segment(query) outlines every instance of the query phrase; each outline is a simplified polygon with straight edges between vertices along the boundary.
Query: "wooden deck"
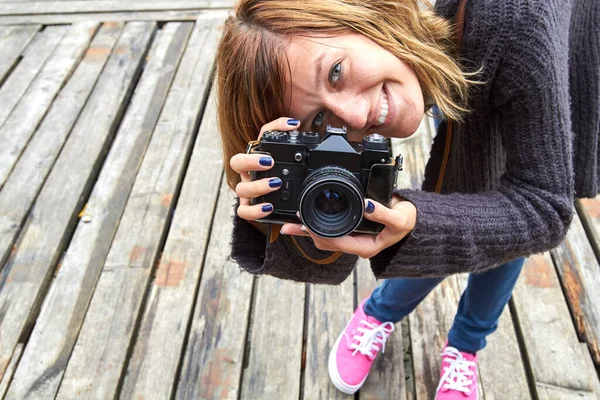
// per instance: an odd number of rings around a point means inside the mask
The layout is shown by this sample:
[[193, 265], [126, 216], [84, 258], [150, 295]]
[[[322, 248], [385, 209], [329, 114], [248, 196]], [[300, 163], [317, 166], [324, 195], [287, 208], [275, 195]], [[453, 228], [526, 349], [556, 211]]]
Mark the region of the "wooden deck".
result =
[[[233, 195], [223, 183], [222, 163], [215, 118], [215, 103], [211, 83], [215, 52], [224, 15], [225, 2], [211, 1], [188, 22], [155, 5], [169, 3], [180, 10], [203, 3], [184, 0], [127, 2], [111, 1], [0, 1], [0, 23], [18, 23], [0, 27], [0, 399], [324, 399], [353, 398], [337, 392], [327, 378], [328, 351], [350, 316], [357, 301], [368, 295], [376, 284], [364, 259], [349, 280], [336, 287], [306, 285], [245, 274], [228, 257]], [[555, 251], [529, 258], [510, 304], [487, 348], [480, 353], [480, 399], [600, 399], [598, 374], [600, 322], [600, 200], [577, 202], [577, 215], [566, 241]], [[439, 353], [465, 283], [464, 275], [447, 279], [395, 332], [357, 399], [432, 399], [437, 384]], [[431, 121], [425, 120], [418, 135], [395, 145], [406, 157], [399, 184], [418, 188], [431, 140]], [[148, 21], [127, 22], [134, 10]]]

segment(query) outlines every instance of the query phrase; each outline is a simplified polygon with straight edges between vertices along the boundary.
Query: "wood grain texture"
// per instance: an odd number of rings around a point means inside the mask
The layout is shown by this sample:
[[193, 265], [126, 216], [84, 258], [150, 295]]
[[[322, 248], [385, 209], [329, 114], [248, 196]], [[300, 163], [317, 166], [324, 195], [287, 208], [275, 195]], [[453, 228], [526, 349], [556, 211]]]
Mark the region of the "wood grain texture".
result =
[[[509, 307], [506, 307], [500, 317], [497, 330], [486, 338], [488, 343], [485, 348], [478, 353], [478, 368], [481, 400], [531, 399], [525, 364], [520, 351], [516, 332]], [[460, 291], [464, 292], [467, 286], [467, 276], [458, 276], [457, 281]]]
[[52, 26], [37, 34], [35, 38], [29, 47], [25, 51], [22, 59], [9, 77], [0, 88], [0, 127], [2, 126], [31, 83], [45, 64], [48, 59], [68, 29], [64, 26]]
[[17, 63], [22, 55], [24, 50], [34, 38], [41, 27], [40, 25], [25, 25], [21, 26], [8, 26], [0, 28], [0, 86]]
[[18, 343], [13, 353], [13, 355], [9, 364], [0, 383], [0, 398], [4, 398], [14, 374], [14, 373], [22, 355], [24, 348], [24, 343]]
[[417, 400], [427, 400], [435, 398], [435, 393], [439, 380], [439, 371], [441, 360], [440, 355], [447, 337], [447, 333], [451, 327], [461, 294], [455, 275], [447, 278], [423, 300], [413, 313], [409, 315], [411, 342], [415, 378], [415, 392]]
[[[140, 164], [143, 155], [167, 93], [190, 27], [179, 30], [175, 26], [166, 28], [149, 55], [150, 60], [141, 78], [93, 191], [86, 207], [86, 214], [93, 217], [90, 222], [81, 221], [77, 228], [46, 298], [27, 347], [27, 352], [21, 363], [24, 373], [23, 381], [39, 380], [51, 370], [61, 379], [67, 366], [58, 363], [61, 355], [72, 351], [97, 280]], [[55, 397], [60, 380], [53, 385], [46, 383], [43, 394], [47, 397]], [[151, 34], [154, 25], [149, 23], [146, 32], [137, 32], [142, 36]]]
[[83, 13], [21, 15], [0, 16], [0, 26], [10, 24], [45, 24], [49, 25], [60, 24], [67, 24], [78, 22], [94, 20], [99, 21], [130, 21], [134, 20], [139, 21], [188, 21], [192, 22], [204, 18], [221, 18], [225, 19], [229, 13], [229, 9], [199, 9], [194, 9], [175, 11], [141, 11], [107, 12]]
[[562, 244], [550, 252], [555, 263], [572, 314], [579, 337], [587, 343], [595, 363], [600, 365], [600, 300], [600, 266], [586, 235], [585, 231], [577, 214], [575, 214], [566, 237]]
[[[129, 23], [121, 37], [81, 117], [75, 126], [31, 212], [15, 249], [4, 268], [0, 288], [0, 308], [5, 311], [0, 326], [3, 334], [0, 340], [0, 373], [3, 371], [18, 338], [32, 320], [36, 317], [52, 273], [63, 252], [77, 216], [82, 206], [82, 199], [87, 197], [116, 129], [116, 123], [133, 88], [133, 80], [138, 72], [147, 49], [153, 25], [148, 23]], [[18, 380], [14, 380], [8, 395], [15, 389], [15, 396], [24, 389], [33, 396], [38, 387], [24, 388], [19, 386]]]
[[0, 188], [2, 187], [16, 162], [56, 96], [79, 62], [95, 34], [99, 24], [95, 22], [82, 22], [71, 26], [44, 65], [14, 108], [12, 112], [0, 129], [0, 156]]
[[108, 58], [122, 30], [122, 25], [108, 24], [102, 26], [93, 41], [85, 56], [57, 98], [8, 178], [0, 193], [0, 265], [4, 264], [7, 259], [28, 212], [40, 191], [66, 140], [89, 97]]
[[[104, 264], [65, 377], [69, 383], [59, 394], [59, 398], [72, 398], [72, 392], [85, 391], [86, 396], [93, 398], [112, 398], [116, 396], [122, 373], [126, 367], [127, 356], [132, 346], [132, 338], [136, 331], [141, 309], [160, 249], [164, 242], [169, 224], [197, 127], [197, 122], [206, 101], [215, 49], [219, 34], [214, 27], [214, 22], [197, 24], [187, 46], [159, 118], [147, 149]], [[184, 29], [173, 42], [185, 42], [188, 33]], [[181, 49], [176, 45], [177, 53]]]
[[576, 208], [579, 216], [588, 236], [589, 241], [596, 254], [597, 258], [600, 258], [600, 195], [595, 198], [589, 199], [579, 199], [575, 201]]
[[339, 335], [347, 324], [354, 310], [354, 278], [352, 273], [341, 285], [309, 285], [306, 336], [306, 343], [304, 377], [303, 395], [305, 399], [321, 399], [328, 400], [348, 398], [348, 396], [337, 390], [330, 380], [328, 372], [328, 359], [330, 351]]
[[[368, 377], [360, 391], [359, 396], [361, 400], [395, 399], [400, 400], [406, 400], [406, 389], [404, 363], [403, 332], [400, 322], [395, 324], [395, 330], [389, 337], [386, 343], [384, 352], [379, 355], [374, 364]], [[370, 295], [377, 285], [377, 283], [370, 268], [369, 261], [364, 259], [360, 259], [356, 269], [357, 279], [356, 285], [357, 289], [357, 304]]]
[[[227, 259], [232, 228], [231, 219], [232, 209], [228, 186], [221, 181], [223, 166], [218, 137], [215, 133], [216, 119], [216, 99], [213, 92], [205, 112], [165, 247], [155, 275], [121, 393], [121, 398], [130, 399], [171, 398], [183, 354], [187, 357], [178, 389], [188, 398], [211, 398], [221, 396], [235, 398], [238, 390], [246, 328], [252, 285], [252, 276], [239, 274], [239, 269]], [[187, 330], [191, 323], [192, 331], [186, 347]], [[213, 213], [218, 197], [219, 201], [213, 222]]]
[[[533, 377], [535, 388], [540, 398], [557, 398], [550, 393], [570, 393], [575, 397], [575, 392], [582, 393], [590, 399], [598, 379], [593, 370], [589, 368], [590, 356], [586, 349], [582, 349], [578, 341], [558, 278], [549, 253], [533, 256], [528, 259], [515, 289], [513, 299], [529, 362]], [[596, 398], [600, 398], [600, 393], [596, 393]]]
[[136, 11], [177, 10], [226, 8], [232, 7], [234, 0], [173, 0], [169, 1], [163, 0], [134, 2], [130, 1], [112, 0], [76, 1], [33, 1], [10, 3], [6, 3], [0, 2], [0, 15], [48, 14], [67, 13], [113, 12]]
[[255, 399], [274, 400], [298, 398], [300, 391], [300, 375], [302, 360], [302, 347], [305, 305], [305, 285], [264, 275], [258, 279], [256, 285], [256, 296], [252, 314], [251, 330], [248, 344], [250, 348], [248, 353], [247, 366], [244, 370], [241, 391], [241, 399]]
[[[138, 340], [121, 398], [166, 398], [173, 384], [177, 399], [237, 399], [239, 395], [247, 330], [254, 277], [244, 272], [229, 258], [232, 226], [234, 195], [223, 179], [209, 243], [204, 264], [187, 343], [182, 351], [184, 329], [188, 326], [190, 302], [194, 295], [193, 288], [197, 285], [202, 259], [188, 260], [195, 265], [188, 270], [184, 280], [177, 286], [165, 286], [162, 275], [157, 275], [147, 311], [142, 339]], [[166, 258], [185, 251], [189, 254], [204, 252], [204, 241], [196, 242], [184, 229], [189, 223], [182, 221], [191, 213], [208, 214], [211, 202], [198, 211], [198, 203], [193, 204], [192, 188], [200, 191], [210, 189], [210, 185], [203, 189], [190, 182], [199, 182], [198, 178], [190, 178], [189, 197], [179, 216], [179, 226], [175, 232]], [[194, 171], [199, 174], [205, 151], [195, 153]], [[180, 356], [184, 356], [179, 379], [175, 381], [174, 369]], [[172, 349], [164, 350], [164, 343], [172, 344]], [[210, 123], [205, 128], [207, 133], [211, 132]], [[207, 239], [203, 235], [197, 239]]]

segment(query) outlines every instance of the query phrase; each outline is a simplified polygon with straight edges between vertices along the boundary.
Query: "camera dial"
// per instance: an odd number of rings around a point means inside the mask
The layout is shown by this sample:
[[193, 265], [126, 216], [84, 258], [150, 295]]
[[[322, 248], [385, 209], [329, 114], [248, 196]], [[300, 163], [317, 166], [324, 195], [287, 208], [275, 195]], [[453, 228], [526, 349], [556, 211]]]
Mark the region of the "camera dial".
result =
[[318, 132], [306, 131], [308, 132], [302, 132], [300, 140], [304, 143], [307, 144], [319, 144], [320, 142], [320, 136]]
[[288, 142], [289, 140], [289, 136], [288, 132], [274, 131], [268, 131], [263, 133], [263, 139], [266, 140], [273, 142]]
[[363, 143], [363, 148], [373, 150], [385, 150], [387, 147], [387, 142], [385, 137], [377, 133], [372, 134], [367, 136], [363, 138], [362, 145]]

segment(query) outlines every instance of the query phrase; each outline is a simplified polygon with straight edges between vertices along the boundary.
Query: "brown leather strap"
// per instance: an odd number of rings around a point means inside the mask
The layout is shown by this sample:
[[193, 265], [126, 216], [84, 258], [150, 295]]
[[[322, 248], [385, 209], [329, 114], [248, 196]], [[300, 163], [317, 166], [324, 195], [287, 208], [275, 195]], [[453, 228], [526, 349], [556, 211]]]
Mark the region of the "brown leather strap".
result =
[[459, 0], [459, 2], [456, 17], [456, 24], [455, 39], [457, 51], [460, 55], [460, 48], [463, 34], [464, 24], [464, 19], [465, 11], [467, 0]]
[[305, 258], [312, 262], [316, 264], [322, 265], [326, 265], [332, 263], [338, 259], [343, 253], [340, 251], [334, 252], [328, 257], [324, 259], [320, 260], [316, 260], [310, 257], [301, 247], [294, 236], [291, 236], [292, 240], [296, 247], [304, 257]]
[[[441, 166], [440, 167], [440, 171], [436, 185], [435, 191], [440, 194], [442, 187], [445, 173], [449, 158], [452, 140], [453, 128], [453, 122], [449, 120], [447, 123], [446, 138], [444, 153]], [[464, 27], [464, 17], [467, 0], [459, 0], [459, 2], [456, 17], [456, 24], [455, 39], [457, 56], [461, 53], [462, 39]]]

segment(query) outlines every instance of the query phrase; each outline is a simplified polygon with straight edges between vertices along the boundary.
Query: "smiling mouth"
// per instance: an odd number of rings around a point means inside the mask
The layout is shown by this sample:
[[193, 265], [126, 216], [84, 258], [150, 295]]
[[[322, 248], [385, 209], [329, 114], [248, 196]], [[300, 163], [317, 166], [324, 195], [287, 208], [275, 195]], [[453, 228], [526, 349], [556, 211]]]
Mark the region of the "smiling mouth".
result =
[[389, 108], [388, 99], [387, 93], [382, 88], [382, 93], [381, 98], [379, 115], [376, 122], [373, 126], [378, 126], [382, 125], [385, 121], [389, 112]]

